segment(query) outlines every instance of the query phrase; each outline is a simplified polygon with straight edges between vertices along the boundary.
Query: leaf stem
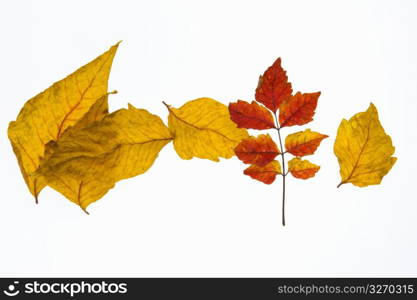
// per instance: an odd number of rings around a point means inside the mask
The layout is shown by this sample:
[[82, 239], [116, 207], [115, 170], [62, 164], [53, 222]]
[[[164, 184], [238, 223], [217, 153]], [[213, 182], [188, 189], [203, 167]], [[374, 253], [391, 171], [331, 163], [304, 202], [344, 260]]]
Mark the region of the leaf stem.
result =
[[286, 191], [285, 189], [286, 183], [285, 179], [287, 174], [285, 166], [285, 158], [284, 156], [286, 152], [283, 147], [282, 140], [280, 132], [281, 127], [279, 125], [278, 119], [275, 111], [274, 113], [276, 127], [278, 135], [279, 144], [280, 148], [280, 152], [282, 164], [282, 174], [281, 174], [283, 179], [282, 183], [282, 226], [286, 226], [285, 217], [285, 197]]
[[89, 213], [86, 209], [86, 208], [83, 207], [81, 203], [81, 194], [83, 183], [83, 181], [80, 181], [78, 193], [77, 200], [78, 204], [83, 211], [88, 215], [89, 215]]
[[38, 201], [38, 194], [39, 194], [37, 190], [37, 179], [35, 179], [34, 182], [34, 190], [35, 202], [36, 204], [40, 203]]

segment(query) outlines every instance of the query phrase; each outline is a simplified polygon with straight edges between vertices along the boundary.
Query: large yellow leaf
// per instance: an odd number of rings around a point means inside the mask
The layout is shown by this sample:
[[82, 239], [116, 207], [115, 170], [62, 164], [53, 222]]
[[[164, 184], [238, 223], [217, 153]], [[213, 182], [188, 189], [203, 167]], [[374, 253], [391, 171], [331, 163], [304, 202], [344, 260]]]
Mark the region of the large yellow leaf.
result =
[[379, 120], [376, 107], [371, 103], [367, 111], [355, 114], [349, 121], [343, 119], [339, 127], [334, 147], [334, 152], [338, 159], [340, 167], [340, 173], [342, 180], [339, 186], [346, 183], [351, 183], [357, 186], [362, 187], [375, 184], [379, 184], [384, 176], [388, 173], [396, 161], [397, 157], [392, 157], [395, 151], [390, 136], [386, 134]]
[[33, 174], [39, 167], [45, 152], [45, 145], [52, 141], [57, 141], [64, 133], [66, 129], [74, 125], [85, 115], [98, 99], [107, 94], [108, 80], [112, 62], [118, 47], [118, 43], [103, 54], [62, 80], [55, 83], [47, 89], [26, 102], [15, 121], [9, 124], [8, 135], [17, 158], [23, 176], [30, 191], [36, 198], [47, 182]]
[[194, 157], [219, 161], [219, 157], [229, 158], [234, 155], [234, 147], [244, 138], [248, 137], [247, 129], [239, 129], [237, 126], [230, 118], [228, 107], [218, 101], [208, 98], [200, 98], [188, 102], [178, 109], [168, 106], [169, 112], [168, 125], [174, 136], [174, 147], [178, 155], [183, 159], [190, 159]]
[[99, 199], [118, 181], [144, 173], [151, 167], [161, 149], [173, 139], [171, 133], [158, 116], [154, 115], [143, 109], [137, 109], [130, 105], [128, 109], [121, 109], [104, 117], [102, 121], [95, 122], [78, 130], [70, 131], [55, 144], [51, 156], [41, 166], [37, 174], [44, 177], [50, 186], [61, 193], [71, 201], [78, 204], [84, 211], [89, 204]]

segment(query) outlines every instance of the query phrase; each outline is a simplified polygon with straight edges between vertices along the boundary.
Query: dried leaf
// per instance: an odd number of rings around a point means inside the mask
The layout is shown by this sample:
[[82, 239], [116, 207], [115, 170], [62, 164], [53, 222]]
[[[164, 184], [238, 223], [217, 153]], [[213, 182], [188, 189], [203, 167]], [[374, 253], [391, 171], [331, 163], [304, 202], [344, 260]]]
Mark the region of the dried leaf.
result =
[[168, 125], [174, 137], [174, 147], [178, 155], [183, 159], [190, 159], [194, 157], [219, 161], [219, 157], [229, 158], [234, 155], [233, 149], [242, 139], [247, 137], [249, 133], [244, 129], [239, 129], [236, 125], [230, 118], [228, 107], [218, 101], [208, 98], [201, 98], [187, 102], [179, 109], [166, 105], [169, 111]]
[[238, 128], [257, 129], [259, 130], [264, 129], [276, 128], [274, 120], [272, 114], [264, 107], [260, 105], [253, 100], [251, 104], [245, 101], [239, 100], [235, 103], [229, 103], [229, 110], [231, 119], [237, 124]]
[[288, 152], [296, 156], [300, 157], [314, 154], [314, 153], [320, 144], [323, 139], [329, 137], [320, 133], [311, 131], [310, 129], [306, 129], [305, 131], [301, 131], [291, 134], [286, 137], [285, 143], [285, 147]]
[[280, 127], [284, 127], [298, 125], [303, 125], [313, 120], [313, 116], [316, 108], [318, 99], [320, 95], [320, 92], [312, 93], [303, 93], [297, 92], [293, 97], [289, 98], [281, 104], [279, 116]]
[[256, 137], [252, 136], [241, 141], [234, 150], [238, 158], [242, 161], [247, 164], [254, 164], [260, 166], [264, 166], [274, 160], [276, 156], [280, 153], [277, 146], [270, 136], [269, 134], [263, 134]]
[[[108, 94], [106, 94], [98, 99], [90, 108], [79, 121], [72, 126], [65, 130], [61, 137], [68, 133], [68, 131], [76, 131], [96, 121], [99, 121], [103, 119], [109, 112], [108, 98]], [[116, 93], [114, 90], [113, 94]]]
[[247, 175], [256, 180], [258, 180], [266, 184], [270, 184], [274, 182], [276, 178], [277, 174], [282, 174], [281, 167], [278, 161], [274, 160], [273, 161], [262, 167], [261, 167], [257, 165], [252, 165], [248, 167], [248, 168], [244, 170], [244, 174]]
[[344, 119], [340, 124], [334, 146], [334, 152], [338, 159], [340, 167], [340, 173], [342, 180], [339, 186], [345, 183], [351, 183], [360, 187], [364, 187], [369, 185], [380, 184], [381, 180], [390, 170], [396, 161], [397, 157], [392, 157], [395, 151], [395, 148], [392, 143], [390, 136], [386, 134], [379, 120], [378, 113], [376, 107], [371, 103], [367, 111], [355, 114], [349, 121]]
[[321, 168], [307, 160], [303, 160], [297, 157], [292, 159], [288, 162], [288, 169], [291, 174], [295, 177], [301, 179], [307, 179], [315, 176], [315, 173]]
[[106, 116], [102, 121], [93, 123], [76, 131], [72, 131], [65, 135], [55, 144], [55, 148], [50, 158], [42, 165], [37, 173], [45, 178], [49, 185], [85, 210], [88, 205], [102, 197], [117, 181], [142, 174], [150, 168], [162, 148], [174, 138], [158, 116], [154, 115], [143, 109], [137, 109], [130, 105], [128, 109], [122, 109]]
[[285, 70], [281, 66], [281, 60], [282, 59], [278, 58], [273, 65], [268, 68], [262, 76], [260, 76], [257, 89], [256, 88], [255, 98], [257, 101], [263, 104], [268, 108], [275, 113], [280, 107], [280, 105], [292, 95], [292, 88], [291, 83], [288, 82], [288, 78]]
[[[102, 120], [108, 113], [108, 95], [105, 95], [97, 100], [95, 104], [91, 106], [89, 111], [73, 126], [67, 128], [60, 138], [61, 139], [67, 135], [73, 134], [75, 132], [94, 122]], [[56, 149], [57, 141], [51, 140], [45, 146], [45, 150], [44, 155], [40, 161], [40, 166], [46, 162], [52, 155]], [[41, 175], [36, 178], [39, 180], [44, 180]], [[30, 174], [30, 176], [37, 176], [34, 174]]]
[[26, 102], [15, 121], [9, 124], [8, 135], [17, 158], [22, 174], [31, 193], [36, 197], [47, 183], [35, 175], [30, 175], [38, 169], [45, 152], [45, 145], [52, 141], [56, 141], [62, 136], [66, 129], [76, 124], [102, 96], [107, 94], [108, 79], [112, 63], [118, 44], [103, 54], [62, 80], [57, 82], [41, 93]]

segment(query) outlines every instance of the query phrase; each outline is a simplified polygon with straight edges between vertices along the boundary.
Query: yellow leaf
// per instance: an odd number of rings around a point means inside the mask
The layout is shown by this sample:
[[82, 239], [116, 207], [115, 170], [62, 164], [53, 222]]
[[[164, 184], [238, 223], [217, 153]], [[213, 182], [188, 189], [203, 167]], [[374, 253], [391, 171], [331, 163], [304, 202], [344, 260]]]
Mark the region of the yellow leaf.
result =
[[[100, 97], [95, 103], [83, 117], [73, 126], [67, 128], [63, 134], [60, 138], [61, 139], [67, 135], [69, 135], [94, 122], [102, 120], [108, 113], [108, 95]], [[42, 166], [53, 154], [56, 147], [57, 142], [51, 139], [45, 146], [45, 150], [44, 155], [40, 161], [40, 166]], [[38, 181], [43, 179], [40, 175], [37, 178]], [[34, 177], [38, 175], [32, 173], [30, 176]]]
[[70, 131], [57, 142], [49, 159], [42, 164], [37, 174], [44, 177], [50, 186], [61, 193], [71, 201], [75, 203], [85, 210], [88, 205], [102, 197], [117, 181], [142, 174], [151, 167], [161, 149], [173, 139], [169, 130], [163, 123], [159, 117], [151, 114], [147, 110], [137, 109], [130, 105], [128, 109], [122, 109], [108, 115], [101, 121], [93, 123], [76, 131]]
[[388, 173], [396, 161], [397, 157], [392, 157], [395, 151], [390, 136], [386, 134], [379, 120], [376, 107], [371, 103], [367, 111], [355, 114], [349, 121], [343, 119], [339, 127], [334, 147], [334, 152], [338, 159], [340, 167], [340, 173], [342, 180], [339, 186], [346, 183], [351, 183], [357, 186], [362, 187], [375, 184], [379, 184], [384, 176]]
[[96, 121], [99, 121], [103, 119], [109, 112], [108, 113], [109, 108], [108, 101], [108, 94], [114, 94], [118, 92], [114, 91], [113, 92], [106, 94], [98, 99], [90, 108], [87, 113], [84, 114], [81, 119], [79, 119], [77, 123], [76, 123], [72, 126], [67, 128], [61, 136], [61, 138], [66, 134], [71, 131], [76, 131]]
[[89, 110], [99, 98], [107, 94], [108, 79], [112, 63], [118, 43], [103, 54], [91, 62], [76, 71], [64, 79], [55, 83], [47, 89], [26, 102], [15, 121], [9, 124], [8, 135], [19, 164], [22, 174], [31, 193], [36, 197], [46, 184], [42, 179], [30, 175], [37, 170], [45, 151], [45, 145], [52, 141], [57, 141], [67, 129], [77, 123]]
[[218, 101], [208, 98], [200, 98], [188, 102], [178, 109], [166, 105], [169, 111], [168, 125], [174, 136], [174, 147], [178, 155], [183, 159], [190, 159], [194, 157], [219, 161], [219, 157], [229, 158], [234, 155], [234, 147], [244, 138], [248, 137], [247, 129], [239, 129], [237, 126], [230, 118], [228, 107]]
[[303, 160], [297, 157], [292, 159], [288, 162], [288, 171], [296, 178], [303, 179], [307, 179], [315, 176], [315, 174], [320, 168], [319, 166], [314, 164], [307, 160]]

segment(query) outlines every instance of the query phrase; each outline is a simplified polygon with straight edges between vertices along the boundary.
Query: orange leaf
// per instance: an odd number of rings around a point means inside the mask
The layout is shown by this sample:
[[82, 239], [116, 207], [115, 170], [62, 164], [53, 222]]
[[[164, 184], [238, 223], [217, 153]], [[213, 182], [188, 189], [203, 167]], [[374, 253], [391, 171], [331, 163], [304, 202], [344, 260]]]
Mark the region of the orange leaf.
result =
[[288, 78], [285, 70], [281, 66], [281, 60], [282, 59], [278, 58], [273, 65], [268, 68], [262, 76], [260, 76], [257, 89], [256, 88], [255, 98], [257, 101], [263, 104], [268, 108], [275, 113], [283, 102], [287, 99], [292, 96], [292, 87], [290, 82], [288, 82]]
[[320, 166], [314, 164], [307, 160], [303, 160], [299, 158], [292, 158], [288, 163], [288, 168], [290, 173], [295, 177], [301, 179], [307, 179], [315, 176], [315, 174], [320, 168]]
[[320, 144], [323, 139], [328, 137], [328, 135], [324, 135], [317, 132], [314, 132], [307, 128], [305, 131], [296, 132], [287, 136], [285, 142], [285, 147], [288, 152], [296, 156], [302, 156], [314, 154], [314, 153]]
[[283, 127], [297, 125], [303, 125], [313, 120], [313, 116], [316, 108], [318, 99], [321, 93], [320, 92], [312, 93], [303, 93], [297, 92], [294, 96], [288, 99], [281, 105], [280, 110], [279, 118], [280, 126]]
[[267, 129], [276, 128], [272, 114], [264, 107], [260, 105], [254, 101], [251, 103], [245, 102], [247, 101], [238, 100], [238, 102], [229, 104], [229, 110], [231, 119], [237, 124], [238, 128], [259, 129]]
[[252, 165], [248, 167], [248, 168], [244, 170], [244, 174], [249, 176], [254, 179], [262, 182], [266, 184], [271, 184], [276, 179], [276, 175], [278, 174], [282, 174], [281, 169], [281, 167], [278, 161], [274, 160], [273, 161], [262, 167], [256, 165]]
[[256, 137], [252, 136], [248, 138], [244, 139], [239, 143], [235, 149], [235, 153], [240, 160], [247, 164], [255, 164], [259, 166], [264, 166], [273, 161], [276, 156], [280, 153], [275, 143], [268, 134], [263, 134]]

